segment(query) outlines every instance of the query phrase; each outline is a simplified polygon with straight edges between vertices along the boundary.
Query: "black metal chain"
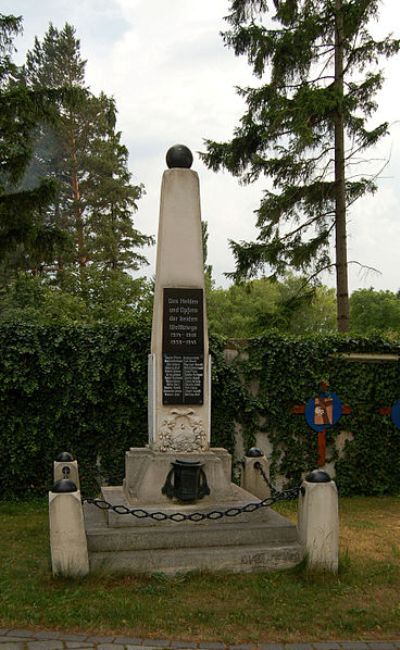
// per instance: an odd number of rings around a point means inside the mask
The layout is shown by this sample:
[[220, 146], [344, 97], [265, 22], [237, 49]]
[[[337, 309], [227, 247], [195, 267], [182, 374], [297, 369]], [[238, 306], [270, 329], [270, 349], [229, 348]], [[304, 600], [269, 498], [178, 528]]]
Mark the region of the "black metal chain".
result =
[[186, 514], [181, 512], [169, 513], [158, 511], [154, 512], [150, 512], [140, 508], [132, 509], [124, 505], [114, 505], [102, 499], [95, 499], [86, 497], [82, 498], [82, 502], [95, 506], [101, 510], [113, 511], [117, 514], [124, 515], [131, 515], [136, 518], [140, 519], [144, 519], [148, 518], [157, 521], [164, 521], [169, 520], [178, 523], [184, 521], [190, 521], [197, 522], [205, 520], [218, 520], [224, 517], [234, 517], [244, 513], [251, 513], [265, 507], [269, 507], [275, 503], [285, 500], [289, 500], [297, 498], [300, 488], [295, 488], [276, 493], [272, 496], [258, 502], [249, 503], [244, 506], [238, 507], [232, 507], [225, 510], [214, 510], [207, 512], [195, 512]]
[[279, 492], [279, 490], [271, 483], [269, 479], [265, 473], [261, 464], [258, 460], [257, 462], [254, 463], [254, 468], [259, 471], [268, 487], [270, 488], [272, 495], [280, 493]]

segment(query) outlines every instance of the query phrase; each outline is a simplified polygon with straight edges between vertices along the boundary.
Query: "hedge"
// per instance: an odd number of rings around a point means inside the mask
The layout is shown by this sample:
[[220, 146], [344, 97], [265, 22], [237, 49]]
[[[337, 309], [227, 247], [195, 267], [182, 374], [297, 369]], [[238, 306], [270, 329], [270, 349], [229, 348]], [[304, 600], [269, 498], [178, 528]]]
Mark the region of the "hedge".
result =
[[[150, 333], [147, 327], [100, 325], [94, 327], [74, 326], [65, 327], [19, 324], [0, 326], [0, 498], [18, 498], [45, 493], [52, 483], [52, 462], [60, 451], [68, 450], [79, 460], [82, 491], [88, 494], [96, 494], [100, 483], [120, 484], [124, 475], [124, 454], [131, 446], [143, 446], [147, 441], [147, 356], [150, 345]], [[338, 459], [331, 443], [340, 430], [338, 425], [328, 435], [329, 451], [336, 463], [338, 485], [343, 494], [398, 494], [400, 490], [400, 434], [388, 416], [378, 415], [379, 406], [389, 406], [400, 397], [399, 363], [352, 363], [334, 356], [337, 352], [400, 352], [399, 344], [377, 338], [357, 339], [338, 337], [299, 339], [271, 334], [247, 343], [245, 360], [241, 354], [231, 365], [224, 361], [222, 340], [211, 337], [213, 364], [212, 444], [233, 451], [236, 421], [243, 426], [246, 446], [253, 444], [256, 431], [265, 428], [273, 441], [272, 473], [285, 475], [288, 484], [297, 483], [303, 471], [315, 467], [317, 455], [316, 436], [310, 432], [303, 418], [292, 414], [291, 405], [305, 401], [316, 393], [320, 379], [328, 379], [333, 390], [352, 407], [352, 413], [342, 418], [339, 426], [353, 432], [355, 438], [347, 443], [343, 457]], [[249, 387], [256, 378], [259, 382], [259, 393], [255, 396]]]

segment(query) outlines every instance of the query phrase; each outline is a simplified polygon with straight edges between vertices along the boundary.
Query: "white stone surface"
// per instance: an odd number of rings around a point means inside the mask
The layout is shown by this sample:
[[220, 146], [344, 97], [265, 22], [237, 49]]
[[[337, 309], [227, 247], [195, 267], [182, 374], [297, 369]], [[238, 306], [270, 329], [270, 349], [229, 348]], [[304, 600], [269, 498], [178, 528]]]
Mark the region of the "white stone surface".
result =
[[256, 463], [260, 463], [261, 466], [265, 474], [269, 477], [269, 471], [268, 462], [265, 456], [255, 457], [246, 457], [244, 459], [244, 464], [241, 475], [241, 487], [252, 494], [253, 494], [262, 500], [270, 496], [271, 492], [269, 487], [263, 478], [259, 470], [254, 467]]
[[[231, 482], [231, 455], [223, 448], [210, 448], [207, 452], [181, 454], [173, 452], [161, 452], [148, 448], [131, 448], [125, 455], [125, 472], [124, 491], [127, 501], [132, 505], [158, 504], [165, 505], [172, 503], [170, 499], [161, 492], [173, 463], [177, 458], [192, 461], [201, 461], [207, 478], [207, 482], [211, 492], [210, 496], [202, 498], [201, 503], [211, 504], [216, 501], [227, 500], [235, 500], [236, 496], [235, 487]], [[113, 488], [103, 488], [104, 495]]]
[[84, 518], [80, 491], [69, 493], [49, 493], [49, 509], [50, 539], [52, 570], [54, 575], [60, 575], [68, 577], [85, 576], [89, 571], [89, 565], [87, 543]]
[[299, 538], [305, 552], [309, 567], [329, 571], [334, 573], [338, 572], [339, 538], [339, 520], [337, 488], [334, 481], [323, 483], [312, 483], [305, 480], [302, 485], [304, 489], [304, 495], [301, 491], [299, 498], [299, 507], [298, 526]]
[[[160, 205], [160, 215], [157, 246], [156, 274], [151, 343], [152, 365], [152, 383], [149, 387], [149, 407], [151, 415], [149, 419], [149, 443], [155, 449], [171, 448], [171, 441], [165, 438], [165, 429], [172, 429], [172, 435], [176, 439], [178, 429], [183, 432], [186, 441], [174, 448], [179, 451], [185, 451], [184, 446], [189, 443], [191, 438], [196, 439], [192, 448], [194, 452], [208, 449], [210, 441], [210, 365], [208, 342], [208, 332], [205, 297], [199, 181], [197, 173], [189, 169], [175, 168], [164, 171], [162, 182]], [[204, 399], [202, 405], [163, 405], [162, 392], [162, 348], [163, 326], [163, 288], [203, 289], [204, 337]], [[175, 418], [179, 418], [179, 422], [175, 428], [171, 422]]]

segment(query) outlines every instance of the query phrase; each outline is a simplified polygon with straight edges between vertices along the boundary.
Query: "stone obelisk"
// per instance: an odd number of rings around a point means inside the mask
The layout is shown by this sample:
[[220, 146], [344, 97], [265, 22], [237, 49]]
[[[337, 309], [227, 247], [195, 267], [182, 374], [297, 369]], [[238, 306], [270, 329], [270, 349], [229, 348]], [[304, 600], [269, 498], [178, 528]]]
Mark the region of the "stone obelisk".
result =
[[184, 145], [177, 145], [169, 150], [167, 156], [168, 169], [163, 174], [161, 193], [151, 348], [149, 363], [149, 444], [152, 449], [164, 452], [199, 452], [208, 450], [210, 439], [210, 370], [205, 295], [199, 183], [198, 174], [191, 170], [192, 154]]

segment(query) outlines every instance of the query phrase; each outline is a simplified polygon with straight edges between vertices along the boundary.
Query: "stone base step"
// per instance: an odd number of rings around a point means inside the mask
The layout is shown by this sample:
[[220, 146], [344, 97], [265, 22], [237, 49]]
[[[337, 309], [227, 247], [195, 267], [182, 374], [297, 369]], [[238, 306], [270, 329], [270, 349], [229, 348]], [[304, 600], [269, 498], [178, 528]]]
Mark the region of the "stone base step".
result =
[[301, 547], [297, 542], [285, 545], [279, 544], [270, 545], [220, 546], [199, 547], [172, 549], [144, 549], [135, 551], [101, 552], [89, 552], [90, 570], [102, 573], [149, 574], [159, 572], [171, 575], [193, 571], [218, 571], [232, 573], [270, 571], [289, 568], [294, 566], [302, 560], [303, 554]]
[[[152, 573], [159, 572], [170, 574], [193, 571], [214, 571], [239, 572], [268, 571], [292, 567], [302, 560], [303, 552], [298, 540], [296, 526], [270, 508], [263, 508], [254, 513], [254, 521], [251, 514], [241, 515], [216, 521], [208, 520], [200, 522], [153, 522], [146, 526], [142, 520], [136, 522], [132, 517], [130, 526], [109, 526], [106, 513], [86, 503], [84, 507], [90, 566], [91, 571], [110, 573]], [[129, 521], [132, 515], [120, 515]]]
[[134, 551], [145, 549], [178, 549], [195, 547], [200, 548], [204, 547], [260, 545], [267, 546], [271, 544], [285, 544], [297, 542], [298, 537], [296, 527], [283, 517], [269, 508], [263, 510], [263, 519], [260, 521], [260, 512], [254, 513], [255, 519], [251, 522], [251, 515], [247, 515], [247, 520], [242, 521], [242, 515], [232, 518], [217, 521], [189, 522], [176, 523], [166, 522], [158, 522], [157, 526], [152, 525], [144, 526], [142, 522], [135, 526], [135, 520], [129, 515], [120, 515], [131, 520], [132, 525], [118, 528], [107, 526], [104, 520], [102, 512], [91, 512], [93, 506], [85, 505], [85, 512], [88, 549], [93, 552]]

